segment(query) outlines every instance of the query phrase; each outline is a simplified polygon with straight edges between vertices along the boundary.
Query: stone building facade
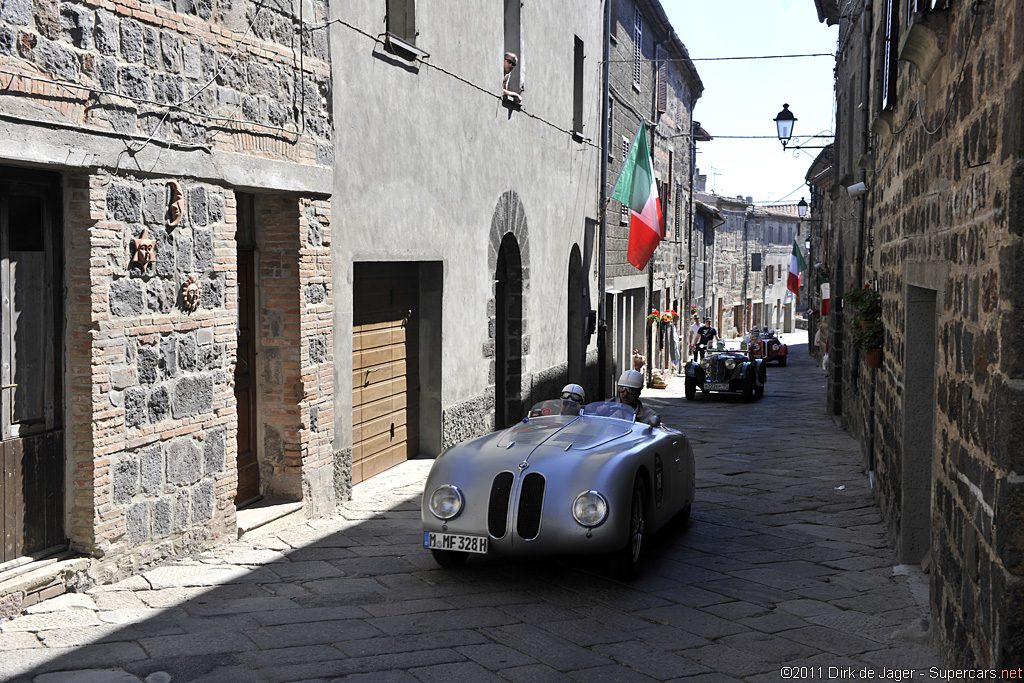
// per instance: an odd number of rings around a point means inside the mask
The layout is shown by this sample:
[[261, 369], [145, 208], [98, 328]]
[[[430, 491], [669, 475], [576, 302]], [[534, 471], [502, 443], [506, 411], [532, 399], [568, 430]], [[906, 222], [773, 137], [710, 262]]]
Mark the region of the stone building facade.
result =
[[[602, 4], [489, 2], [469, 13], [444, 3], [372, 1], [344, 7], [332, 29], [336, 111], [346, 111], [345, 123], [337, 129], [339, 156], [367, 161], [336, 177], [333, 215], [334, 317], [335, 454], [355, 482], [408, 458], [437, 455], [445, 446], [519, 421], [533, 401], [554, 397], [567, 381], [582, 383], [593, 397], [598, 373], [591, 311], [596, 308], [597, 216], [601, 123]], [[507, 52], [514, 63], [503, 95], [503, 64]]]
[[609, 361], [604, 386], [610, 390], [622, 370], [631, 368], [634, 348], [646, 356], [661, 357], [653, 334], [649, 347], [646, 317], [651, 309], [676, 310], [680, 317], [677, 325], [684, 325], [688, 304], [686, 297], [687, 268], [686, 237], [692, 225], [694, 209], [691, 194], [694, 172], [693, 108], [703, 91], [703, 85], [686, 49], [657, 0], [615, 0], [611, 2], [612, 19], [609, 73], [609, 116], [608, 185], [605, 192], [610, 195], [641, 121], [646, 121], [665, 228], [665, 239], [643, 272], [628, 263], [629, 213], [617, 200], [610, 201], [604, 216], [607, 233], [607, 299]]
[[308, 2], [285, 8], [250, 2], [150, 3], [122, 0], [45, 3], [10, 0], [0, 16], [0, 201], [5, 298], [4, 352], [16, 361], [4, 370], [4, 412], [16, 416], [4, 425], [3, 448], [15, 464], [6, 481], [39, 483], [17, 502], [23, 513], [7, 534], [22, 541], [5, 548], [4, 561], [67, 547], [94, 559], [80, 581], [107, 580], [236, 534], [238, 508], [261, 497], [300, 503], [307, 515], [320, 514], [334, 505], [331, 174], [334, 159], [326, 3]]
[[852, 345], [851, 311], [837, 305], [824, 323], [830, 344], [829, 407], [861, 441], [865, 463], [901, 562], [919, 563], [931, 574], [932, 642], [952, 665], [1015, 669], [1024, 655], [1024, 539], [1020, 534], [1024, 505], [1020, 411], [1024, 373], [1019, 346], [1024, 336], [1022, 212], [1024, 187], [1024, 9], [1020, 2], [936, 3], [882, 2], [855, 6], [840, 18], [838, 3], [817, 1], [820, 18], [841, 24], [837, 64], [837, 134], [832, 186], [823, 199], [830, 204], [823, 253], [835, 303], [843, 292], [864, 286], [881, 293], [884, 334], [882, 367], [871, 369]]

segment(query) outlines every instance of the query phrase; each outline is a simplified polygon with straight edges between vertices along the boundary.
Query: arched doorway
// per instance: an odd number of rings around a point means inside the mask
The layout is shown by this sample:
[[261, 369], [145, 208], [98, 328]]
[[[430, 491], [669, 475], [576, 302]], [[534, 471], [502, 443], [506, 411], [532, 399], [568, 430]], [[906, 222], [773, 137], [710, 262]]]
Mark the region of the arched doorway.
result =
[[567, 284], [567, 382], [583, 384], [584, 366], [585, 333], [584, 324], [584, 290], [585, 284], [583, 274], [582, 259], [578, 245], [573, 245], [569, 260]]
[[520, 247], [514, 234], [506, 233], [500, 243], [495, 271], [495, 429], [503, 429], [522, 418], [522, 378], [523, 360], [522, 356], [523, 310], [523, 271]]

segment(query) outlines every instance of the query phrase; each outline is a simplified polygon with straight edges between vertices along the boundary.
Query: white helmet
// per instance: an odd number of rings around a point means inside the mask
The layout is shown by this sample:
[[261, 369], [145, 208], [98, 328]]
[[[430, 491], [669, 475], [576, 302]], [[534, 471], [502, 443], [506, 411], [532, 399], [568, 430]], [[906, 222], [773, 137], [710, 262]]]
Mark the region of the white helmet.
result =
[[621, 375], [617, 383], [617, 385], [635, 389], [639, 392], [643, 385], [643, 376], [638, 370], [626, 370]]
[[585, 403], [585, 393], [583, 387], [578, 384], [568, 384], [563, 387], [560, 398], [564, 400], [571, 400], [581, 404]]

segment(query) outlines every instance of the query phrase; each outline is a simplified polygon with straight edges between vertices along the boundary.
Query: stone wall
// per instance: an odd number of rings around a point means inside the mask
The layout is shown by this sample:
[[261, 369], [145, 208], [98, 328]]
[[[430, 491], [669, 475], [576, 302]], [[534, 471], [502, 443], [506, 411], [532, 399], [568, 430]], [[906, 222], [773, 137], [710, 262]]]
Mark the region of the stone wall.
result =
[[[293, 14], [291, 5], [205, 0], [194, 2], [115, 0], [50, 3], [9, 0], [0, 19], [0, 81], [6, 97], [5, 111], [26, 117], [55, 120], [118, 136], [137, 136], [140, 143], [156, 137], [161, 142], [248, 154], [306, 164], [329, 164], [333, 161], [329, 99], [330, 87], [326, 30], [314, 27], [326, 20], [326, 2], [296, 3], [295, 7], [313, 6], [312, 17]], [[119, 161], [131, 166], [130, 154]]]
[[[876, 495], [899, 554], [912, 556], [915, 524], [930, 530], [931, 593], [934, 645], [952, 665], [1015, 668], [1024, 654], [1024, 539], [1019, 532], [1024, 514], [1024, 484], [1020, 483], [1022, 440], [1017, 417], [1024, 402], [1024, 371], [1017, 348], [1024, 337], [1024, 297], [1021, 285], [1022, 257], [1024, 125], [1024, 9], [1019, 2], [1004, 0], [971, 7], [958, 5], [917, 20], [939, 36], [934, 72], [899, 61], [894, 107], [882, 112], [876, 97], [871, 108], [874, 132], [863, 233], [847, 226], [832, 244], [831, 260], [842, 283], [860, 285], [859, 278], [883, 292], [884, 367], [868, 370], [847, 345], [842, 383], [844, 424], [859, 431], [868, 468], [875, 471]], [[917, 393], [923, 377], [934, 382], [934, 401], [920, 401]], [[839, 111], [860, 95], [852, 86], [840, 93]], [[841, 199], [837, 213], [856, 216], [859, 203]], [[934, 314], [922, 321], [918, 314], [920, 300], [933, 301]], [[848, 341], [850, 312], [832, 334]], [[935, 327], [932, 339], [919, 339], [920, 326]], [[855, 135], [855, 124], [840, 123], [839, 146], [844, 128]], [[923, 368], [917, 358], [934, 353], [934, 361]], [[924, 440], [928, 462], [915, 461]], [[927, 434], [921, 433], [921, 422], [934, 425]], [[841, 73], [836, 83], [853, 82]]]
[[[233, 532], [235, 475], [228, 454], [234, 452], [236, 423], [232, 382], [236, 318], [233, 194], [203, 183], [186, 184], [187, 209], [183, 222], [171, 230], [144, 205], [146, 196], [163, 193], [164, 183], [99, 174], [73, 177], [68, 181], [70, 241], [68, 252], [69, 291], [70, 421], [72, 427], [73, 493], [68, 534], [76, 548], [97, 556], [116, 556], [118, 564], [140, 561], [148, 553], [166, 554], [170, 549], [146, 549], [129, 559], [136, 548], [175, 542], [179, 551], [197, 548], [210, 538]], [[130, 262], [131, 240], [151, 229], [158, 258], [144, 269]], [[182, 283], [194, 275], [203, 289], [196, 310], [188, 311], [181, 296]]]

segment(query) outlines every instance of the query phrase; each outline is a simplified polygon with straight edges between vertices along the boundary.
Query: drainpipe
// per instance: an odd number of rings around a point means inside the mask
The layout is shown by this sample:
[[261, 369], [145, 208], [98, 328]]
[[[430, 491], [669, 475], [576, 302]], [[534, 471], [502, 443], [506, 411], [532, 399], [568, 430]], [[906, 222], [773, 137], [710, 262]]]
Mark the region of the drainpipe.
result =
[[599, 201], [599, 254], [598, 285], [599, 289], [597, 330], [598, 364], [599, 379], [597, 388], [599, 400], [608, 396], [607, 378], [608, 374], [608, 330], [606, 302], [607, 219], [606, 214], [607, 205], [608, 157], [610, 142], [608, 120], [611, 3], [606, 0], [604, 4], [604, 28], [602, 74], [602, 119]]
[[[865, 0], [863, 12], [861, 16], [862, 44], [861, 76], [862, 84], [862, 134], [861, 150], [864, 155], [869, 151], [870, 106], [869, 101], [870, 49], [872, 26], [871, 0]], [[869, 472], [875, 470], [875, 408], [877, 385], [877, 373], [870, 372], [870, 391], [866, 394], [869, 399], [867, 407], [865, 442], [865, 467]], [[860, 200], [858, 224], [858, 243], [856, 265], [857, 287], [863, 287], [866, 267], [865, 262], [867, 211], [868, 198], [873, 188], [869, 188], [868, 194], [863, 195]], [[867, 170], [862, 168], [860, 174], [861, 182], [867, 181]]]

